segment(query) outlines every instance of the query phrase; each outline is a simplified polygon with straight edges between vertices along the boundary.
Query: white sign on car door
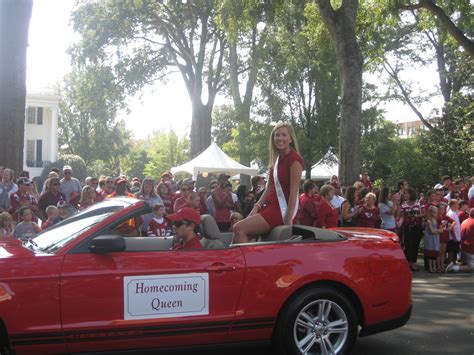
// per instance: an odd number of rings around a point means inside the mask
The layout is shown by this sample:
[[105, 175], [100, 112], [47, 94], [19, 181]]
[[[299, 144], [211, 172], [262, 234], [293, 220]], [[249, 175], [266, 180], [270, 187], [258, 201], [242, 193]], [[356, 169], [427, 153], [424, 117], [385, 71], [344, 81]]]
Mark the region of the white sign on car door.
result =
[[156, 318], [178, 317], [209, 314], [209, 277], [207, 273], [194, 273], [190, 274], [149, 275], [137, 276], [130, 276], [124, 277], [124, 320]]

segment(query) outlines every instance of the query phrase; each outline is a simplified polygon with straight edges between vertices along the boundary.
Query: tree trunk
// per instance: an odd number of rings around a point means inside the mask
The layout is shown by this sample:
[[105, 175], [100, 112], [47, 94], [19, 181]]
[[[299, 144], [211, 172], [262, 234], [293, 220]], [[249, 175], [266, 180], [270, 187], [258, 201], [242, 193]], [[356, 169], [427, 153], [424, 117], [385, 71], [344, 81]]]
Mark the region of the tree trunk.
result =
[[204, 151], [211, 143], [211, 132], [212, 120], [211, 116], [212, 112], [212, 106], [207, 105], [203, 105], [200, 99], [195, 99], [192, 105], [192, 119], [190, 136], [191, 148], [191, 158], [195, 157]]
[[16, 177], [23, 168], [23, 155], [25, 120], [26, 76], [26, 59], [28, 40], [28, 32], [32, 9], [32, 0], [1, 0], [0, 5], [0, 110], [0, 164], [15, 170]]
[[339, 151], [339, 178], [345, 186], [350, 185], [359, 179], [360, 163], [360, 137], [361, 115], [362, 82], [363, 60], [355, 33], [355, 28], [358, 0], [344, 0], [340, 8], [334, 11], [329, 0], [317, 0], [323, 20], [328, 28], [336, 53], [341, 86], [341, 117]]

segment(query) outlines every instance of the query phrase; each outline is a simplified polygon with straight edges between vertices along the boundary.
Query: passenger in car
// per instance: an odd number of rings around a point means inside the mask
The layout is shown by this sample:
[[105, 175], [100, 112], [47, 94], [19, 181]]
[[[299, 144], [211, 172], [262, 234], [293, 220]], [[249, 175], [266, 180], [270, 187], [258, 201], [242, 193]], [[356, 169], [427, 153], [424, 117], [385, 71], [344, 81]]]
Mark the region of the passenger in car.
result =
[[173, 228], [174, 234], [179, 240], [179, 244], [173, 247], [173, 250], [190, 249], [202, 249], [199, 236], [195, 232], [196, 227], [201, 223], [200, 213], [195, 209], [190, 207], [184, 207], [178, 212], [165, 217], [173, 224]]

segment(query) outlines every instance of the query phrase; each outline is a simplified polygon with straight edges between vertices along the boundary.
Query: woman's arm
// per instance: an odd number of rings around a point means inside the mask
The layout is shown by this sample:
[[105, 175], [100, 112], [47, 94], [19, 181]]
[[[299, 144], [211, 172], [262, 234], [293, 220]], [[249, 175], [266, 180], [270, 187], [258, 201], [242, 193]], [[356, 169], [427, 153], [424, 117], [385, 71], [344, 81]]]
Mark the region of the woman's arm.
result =
[[266, 201], [267, 197], [268, 194], [272, 185], [272, 183], [270, 179], [268, 179], [265, 189], [260, 198], [254, 205], [248, 216], [251, 216], [255, 214], [262, 208]]
[[442, 233], [443, 231], [443, 229], [434, 228], [434, 227], [431, 220], [427, 220], [428, 227], [431, 233], [434, 234]]
[[296, 200], [298, 197], [301, 176], [303, 168], [300, 162], [296, 161], [290, 166], [290, 188], [289, 201], [287, 211], [284, 222], [285, 225], [291, 225], [293, 220], [293, 216], [296, 206]]

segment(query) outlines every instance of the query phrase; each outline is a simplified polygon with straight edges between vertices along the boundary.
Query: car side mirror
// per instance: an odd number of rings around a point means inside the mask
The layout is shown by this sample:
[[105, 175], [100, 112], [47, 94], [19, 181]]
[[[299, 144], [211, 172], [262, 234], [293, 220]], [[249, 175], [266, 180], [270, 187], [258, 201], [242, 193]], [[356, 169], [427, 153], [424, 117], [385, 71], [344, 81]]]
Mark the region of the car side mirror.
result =
[[91, 244], [89, 248], [93, 253], [102, 254], [114, 252], [122, 252], [126, 250], [126, 246], [125, 241], [123, 236], [117, 235], [103, 235], [97, 237], [93, 239]]

